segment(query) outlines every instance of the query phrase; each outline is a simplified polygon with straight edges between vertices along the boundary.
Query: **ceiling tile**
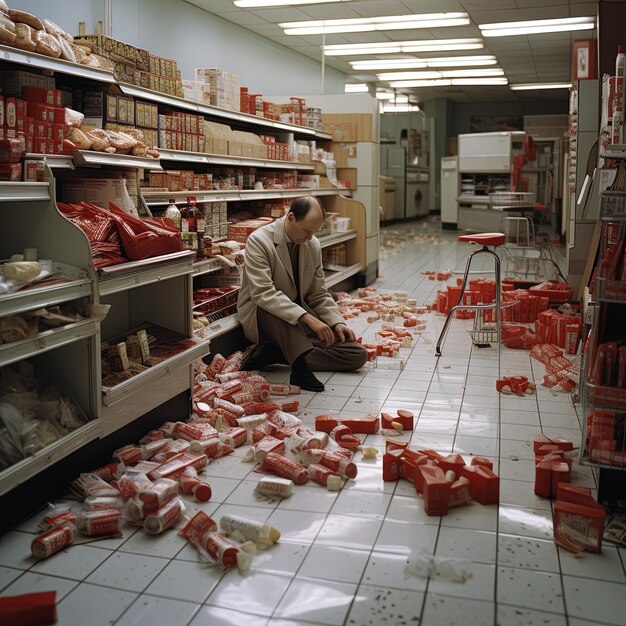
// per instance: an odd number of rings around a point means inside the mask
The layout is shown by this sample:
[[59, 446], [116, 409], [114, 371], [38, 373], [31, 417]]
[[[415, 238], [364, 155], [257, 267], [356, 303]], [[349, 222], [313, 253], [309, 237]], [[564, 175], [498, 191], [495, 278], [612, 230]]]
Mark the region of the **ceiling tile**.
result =
[[349, 5], [360, 17], [378, 17], [388, 15], [403, 15], [415, 13], [424, 13], [428, 12], [424, 10], [414, 11], [407, 11], [406, 6], [399, 0], [364, 0], [366, 1], [350, 2]]
[[217, 14], [225, 12], [232, 12], [236, 8], [233, 4], [232, 0], [184, 0], [188, 3], [196, 6], [212, 13]]
[[255, 14], [267, 21], [274, 23], [297, 21], [304, 21], [312, 19], [307, 13], [299, 8], [295, 7], [279, 7], [275, 8], [257, 8], [251, 9]]
[[402, 0], [402, 4], [405, 6], [409, 13], [428, 13], [451, 12], [463, 12], [467, 9], [463, 7], [462, 3], [456, 0]]
[[[498, 10], [489, 5], [488, 10], [483, 10], [472, 12], [472, 17], [476, 24], [480, 24], [521, 21], [522, 20], [549, 19], [569, 17], [569, 9], [566, 4], [558, 6], [547, 6], [543, 7], [539, 16], [536, 8], [533, 8]], [[488, 8], [484, 4], [483, 9]]]

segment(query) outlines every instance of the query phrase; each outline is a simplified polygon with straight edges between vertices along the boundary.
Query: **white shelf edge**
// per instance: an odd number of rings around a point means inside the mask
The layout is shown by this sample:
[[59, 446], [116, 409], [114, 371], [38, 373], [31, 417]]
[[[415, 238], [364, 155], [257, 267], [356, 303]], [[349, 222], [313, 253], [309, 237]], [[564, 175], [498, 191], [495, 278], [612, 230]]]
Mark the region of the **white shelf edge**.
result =
[[50, 57], [32, 52], [29, 52], [4, 45], [0, 45], [0, 60], [6, 61], [28, 66], [34, 68], [43, 69], [86, 78], [100, 82], [111, 84], [115, 83], [115, 79], [113, 73], [108, 70], [97, 68]]
[[102, 401], [105, 406], [111, 406], [144, 389], [146, 385], [153, 384], [161, 378], [170, 374], [173, 370], [188, 366], [195, 360], [205, 355], [211, 339], [191, 337], [190, 339], [195, 345], [164, 361], [134, 376], [128, 380], [113, 387], [102, 386]]
[[135, 168], [158, 170], [163, 170], [159, 159], [120, 154], [115, 153], [111, 154], [105, 152], [89, 151], [80, 150], [73, 153], [74, 163], [79, 166], [109, 166]]
[[325, 280], [326, 287], [331, 287], [356, 274], [361, 270], [361, 264], [355, 264], [347, 267], [343, 271], [334, 273], [330, 276], [327, 276]]
[[23, 156], [25, 160], [39, 160], [44, 161], [46, 165], [52, 169], [74, 169], [74, 162], [72, 157], [68, 155], [34, 153], [27, 153]]
[[79, 340], [95, 335], [97, 331], [97, 323], [93, 318], [80, 321], [62, 327], [48, 330], [30, 338], [15, 342], [7, 343], [0, 345], [0, 367], [4, 366], [22, 359], [28, 358]]
[[204, 336], [211, 340], [213, 340], [224, 335], [234, 329], [240, 326], [237, 313], [233, 314], [220, 319], [208, 325], [204, 330]]
[[26, 458], [0, 472], [0, 496], [13, 489], [59, 460], [78, 450], [86, 444], [100, 437], [102, 430], [101, 420], [95, 419], [42, 449], [32, 456]]
[[207, 259], [193, 263], [193, 272], [194, 276], [197, 276], [214, 272], [219, 270], [225, 267], [219, 259]]
[[97, 281], [99, 294], [103, 296], [184, 275], [193, 273], [193, 252], [183, 251], [167, 255], [113, 266], [99, 270], [99, 276]]
[[170, 160], [178, 162], [201, 163], [205, 163], [213, 165], [220, 165], [263, 168], [288, 169], [303, 171], [313, 171], [315, 167], [311, 164], [300, 163], [295, 161], [287, 161], [238, 156], [193, 152], [159, 148], [160, 156], [161, 160]]
[[45, 182], [0, 181], [0, 202], [9, 202], [18, 201], [22, 202], [39, 201], [50, 201], [49, 183]]
[[347, 241], [357, 238], [357, 233], [356, 229], [351, 229], [344, 232], [339, 232], [317, 238], [319, 239], [321, 248], [325, 248], [331, 246]]
[[40, 287], [23, 290], [0, 296], [0, 317], [12, 315], [42, 307], [58, 304], [91, 295], [91, 281], [86, 278], [70, 281], [62, 284], [52, 285], [44, 285]]
[[135, 96], [153, 102], [164, 104], [207, 115], [263, 128], [270, 128], [280, 131], [292, 132], [296, 134], [317, 137], [324, 140], [331, 140], [333, 135], [309, 127], [294, 125], [236, 111], [222, 108], [165, 94], [122, 82], [118, 84], [121, 91], [127, 95]]

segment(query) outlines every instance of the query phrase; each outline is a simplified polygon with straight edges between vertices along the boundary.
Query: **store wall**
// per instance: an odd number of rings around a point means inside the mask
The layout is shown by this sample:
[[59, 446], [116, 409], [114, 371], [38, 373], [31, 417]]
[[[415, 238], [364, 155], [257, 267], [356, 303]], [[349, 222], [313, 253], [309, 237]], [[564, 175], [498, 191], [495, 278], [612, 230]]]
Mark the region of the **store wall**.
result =
[[[182, 0], [112, 0], [112, 37], [146, 49], [155, 54], [175, 59], [178, 63], [184, 78], [193, 78], [194, 67], [217, 67], [238, 74], [241, 84], [249, 87], [251, 92], [264, 93], [284, 93], [287, 87], [290, 94], [303, 96], [321, 93], [321, 63], [292, 51], [237, 25], [222, 19]], [[104, 0], [9, 0], [10, 7], [31, 12], [42, 18], [48, 17], [73, 34], [78, 33], [78, 22], [85, 21], [87, 33], [97, 32], [97, 22], [104, 19]], [[345, 74], [326, 66], [325, 71], [324, 94], [344, 93]]]

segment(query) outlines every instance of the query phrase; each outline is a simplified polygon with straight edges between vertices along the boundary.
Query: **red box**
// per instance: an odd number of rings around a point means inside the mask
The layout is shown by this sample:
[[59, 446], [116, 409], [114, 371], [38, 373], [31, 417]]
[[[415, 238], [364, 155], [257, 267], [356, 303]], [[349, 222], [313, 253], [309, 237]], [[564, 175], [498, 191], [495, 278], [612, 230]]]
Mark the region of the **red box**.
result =
[[576, 40], [572, 42], [572, 81], [591, 79], [595, 79], [597, 74], [596, 47], [597, 42], [594, 38], [589, 40]]
[[474, 466], [465, 466], [461, 471], [462, 476], [468, 479], [470, 483], [470, 494], [473, 499], [482, 504], [486, 505], [499, 503], [499, 476], [486, 467], [478, 465]]
[[33, 153], [40, 154], [46, 153], [46, 145], [47, 141], [45, 137], [33, 137]]
[[16, 99], [12, 97], [8, 97], [5, 101], [5, 125], [7, 130], [11, 130], [15, 131], [17, 127], [17, 114]]
[[45, 104], [29, 102], [28, 105], [28, 115], [34, 118], [35, 122], [39, 121], [46, 122], [53, 121], [50, 119], [53, 115], [49, 112], [53, 109]]
[[349, 427], [353, 433], [362, 434], [375, 434], [379, 429], [379, 419], [375, 416], [365, 416], [358, 418], [344, 418], [340, 420], [340, 423]]
[[62, 107], [63, 103], [62, 92], [59, 90], [39, 87], [23, 86], [22, 89], [22, 98], [27, 101], [43, 103], [44, 104], [55, 107]]
[[22, 163], [5, 163], [0, 165], [0, 181], [22, 181]]
[[435, 516], [446, 515], [448, 512], [448, 505], [450, 490], [450, 483], [446, 481], [444, 472], [441, 468], [431, 465], [421, 465], [418, 469], [423, 479], [424, 511], [430, 516]]

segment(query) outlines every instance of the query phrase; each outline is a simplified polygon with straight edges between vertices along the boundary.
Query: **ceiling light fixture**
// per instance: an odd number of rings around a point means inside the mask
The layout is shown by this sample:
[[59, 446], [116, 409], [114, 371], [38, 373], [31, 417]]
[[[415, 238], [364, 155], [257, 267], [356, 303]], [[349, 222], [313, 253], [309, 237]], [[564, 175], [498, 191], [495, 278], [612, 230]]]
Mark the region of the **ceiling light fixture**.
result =
[[298, 22], [279, 23], [285, 34], [299, 36], [321, 34], [329, 34], [394, 30], [405, 30], [412, 29], [460, 26], [470, 24], [468, 13], [462, 12], [442, 13], [395, 16], [383, 16], [371, 18], [338, 19], [332, 20], [313, 20]]
[[571, 18], [565, 18], [541, 20], [483, 24], [479, 26], [481, 33], [484, 37], [493, 37], [512, 36], [534, 34], [557, 32], [564, 32], [593, 29], [595, 26], [595, 17], [573, 17]]
[[368, 93], [368, 88], [367, 84], [363, 83], [354, 83], [352, 84], [346, 84], [344, 89], [345, 93]]
[[297, 5], [305, 5], [329, 3], [346, 2], [350, 0], [233, 0], [234, 5], [240, 8], [261, 8]]
[[385, 103], [382, 107], [382, 113], [401, 112], [417, 112], [421, 110], [418, 105], [408, 104], [389, 104]]
[[504, 76], [504, 71], [500, 68], [491, 68], [487, 69], [468, 69], [460, 70], [438, 71], [402, 72], [395, 72], [376, 74], [379, 81], [405, 80], [415, 80], [435, 78], [453, 78], [476, 77], [481, 77]]
[[456, 78], [424, 80], [409, 80], [389, 82], [390, 87], [400, 89], [420, 87], [462, 86], [473, 85], [508, 85], [508, 80], [504, 77], [480, 77], [474, 78], [469, 77], [465, 78]]
[[510, 89], [515, 90], [528, 90], [551, 89], [569, 89], [572, 87], [572, 83], [529, 83], [525, 84], [514, 84], [510, 85]]
[[463, 39], [433, 40], [423, 40], [396, 42], [380, 42], [353, 44], [340, 44], [326, 45], [323, 52], [327, 56], [344, 56], [392, 54], [403, 53], [438, 52], [479, 49], [483, 48], [483, 41], [479, 38], [467, 38]]
[[359, 61], [351, 61], [350, 64], [355, 71], [364, 70], [407, 69], [417, 69], [421, 68], [479, 66], [498, 64], [495, 56], [491, 55], [482, 55], [480, 56], [438, 57], [436, 58], [390, 59]]

